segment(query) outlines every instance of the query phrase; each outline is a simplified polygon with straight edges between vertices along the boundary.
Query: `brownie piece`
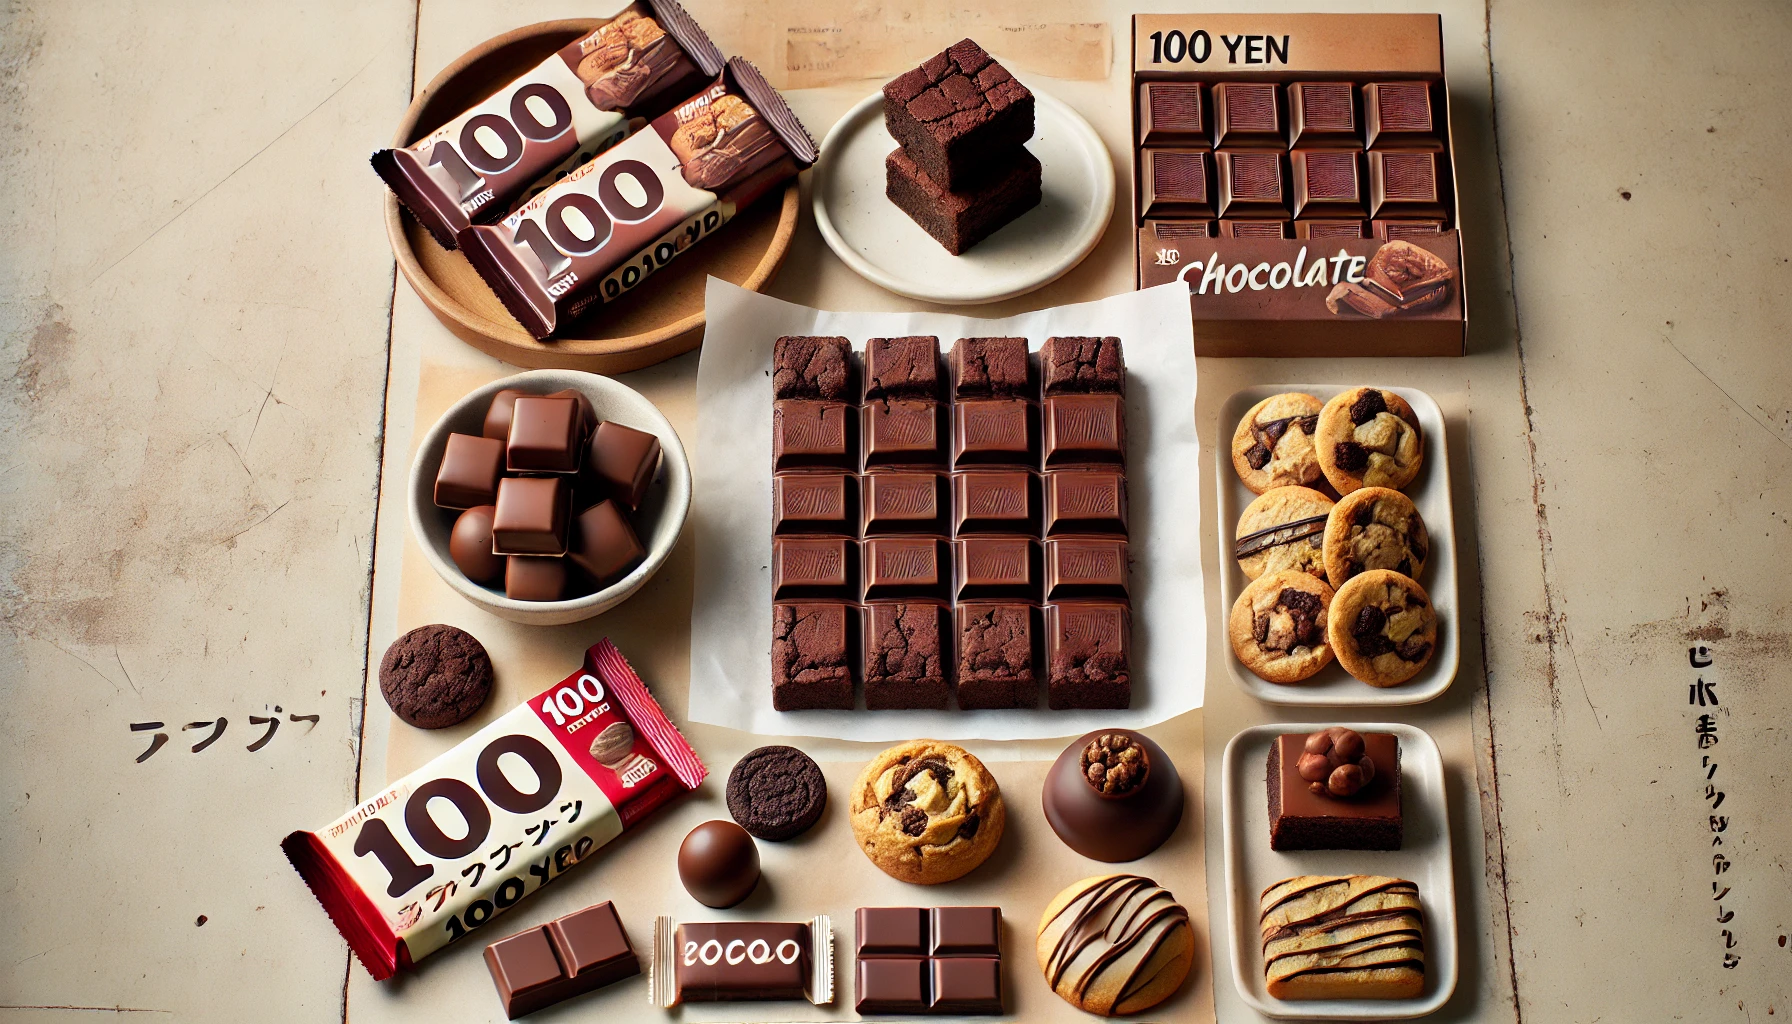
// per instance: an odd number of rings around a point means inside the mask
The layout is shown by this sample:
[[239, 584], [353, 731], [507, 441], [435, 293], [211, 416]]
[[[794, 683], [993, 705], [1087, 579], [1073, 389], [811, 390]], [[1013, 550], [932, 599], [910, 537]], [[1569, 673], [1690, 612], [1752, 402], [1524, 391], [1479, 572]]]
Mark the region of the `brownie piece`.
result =
[[1130, 707], [1130, 610], [1126, 604], [1115, 602], [1079, 602], [1048, 605], [1045, 610], [1046, 652], [1048, 668], [1048, 706], [1052, 709], [1124, 709]]
[[1123, 393], [1125, 370], [1121, 341], [1116, 337], [1049, 337], [1040, 351], [1045, 395], [1069, 393]]
[[849, 387], [851, 375], [850, 348], [847, 338], [820, 336], [783, 336], [774, 342], [773, 364], [774, 399], [806, 399], [828, 401], [853, 401]]
[[1034, 126], [1034, 96], [974, 42], [967, 38], [884, 86], [886, 128], [927, 176], [947, 190], [962, 190], [1001, 172], [996, 165], [1033, 135]]
[[1035, 667], [1038, 662], [1033, 609], [1025, 604], [967, 604], [957, 607], [958, 659], [957, 687], [958, 705], [961, 709], [1030, 708], [1037, 705], [1038, 688]]
[[887, 197], [954, 255], [959, 255], [1041, 202], [1041, 164], [1025, 148], [1016, 150], [1014, 160], [1005, 164], [1001, 174], [965, 192], [951, 192], [923, 173], [905, 151], [899, 148], [886, 157]]
[[979, 337], [959, 339], [952, 348], [949, 360], [954, 399], [979, 398], [1033, 398], [1030, 376], [1027, 339], [1023, 337]]
[[866, 347], [864, 399], [936, 399], [939, 395], [939, 349], [937, 336], [912, 336], [893, 338], [870, 338]]
[[896, 709], [946, 709], [949, 693], [945, 672], [942, 620], [946, 609], [935, 603], [878, 603], [865, 606], [864, 649], [864, 683], [866, 708], [873, 710]]
[[856, 618], [844, 603], [811, 602], [774, 604], [772, 660], [773, 703], [778, 711], [854, 708], [853, 683], [849, 654], [852, 649], [850, 633]]
[[1281, 851], [1322, 849], [1399, 850], [1403, 840], [1402, 799], [1398, 739], [1389, 733], [1362, 733], [1363, 749], [1373, 764], [1373, 775], [1361, 790], [1345, 798], [1311, 790], [1314, 785], [1301, 777], [1298, 768], [1309, 733], [1279, 735], [1267, 754], [1266, 779], [1271, 849]]

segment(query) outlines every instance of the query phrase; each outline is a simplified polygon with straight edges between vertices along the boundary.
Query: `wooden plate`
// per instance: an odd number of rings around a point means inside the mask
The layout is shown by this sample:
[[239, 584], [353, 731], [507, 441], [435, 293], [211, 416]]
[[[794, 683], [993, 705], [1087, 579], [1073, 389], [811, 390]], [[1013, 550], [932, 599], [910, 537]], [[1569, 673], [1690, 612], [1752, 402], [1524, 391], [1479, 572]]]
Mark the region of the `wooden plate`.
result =
[[[444, 250], [388, 191], [386, 198], [386, 227], [399, 270], [429, 308], [458, 338], [512, 365], [539, 368], [571, 368], [609, 374], [642, 368], [694, 349], [702, 342], [705, 280], [710, 274], [757, 292], [770, 280], [785, 256], [797, 222], [799, 187], [792, 179], [779, 202], [768, 199], [740, 213], [731, 224], [654, 275], [652, 279], [618, 302], [601, 305], [565, 327], [557, 338], [539, 343], [514, 320], [460, 252]], [[393, 146], [405, 146], [433, 130], [577, 37], [602, 24], [601, 19], [572, 19], [543, 22], [519, 28], [484, 42], [450, 64], [415, 97], [394, 137]]]

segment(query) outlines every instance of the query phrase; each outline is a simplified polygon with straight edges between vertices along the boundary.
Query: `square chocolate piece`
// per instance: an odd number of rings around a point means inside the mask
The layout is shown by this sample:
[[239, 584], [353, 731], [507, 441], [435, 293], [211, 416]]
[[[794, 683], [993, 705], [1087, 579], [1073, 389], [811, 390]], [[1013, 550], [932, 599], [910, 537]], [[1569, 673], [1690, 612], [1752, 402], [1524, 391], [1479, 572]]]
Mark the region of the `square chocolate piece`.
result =
[[638, 509], [654, 476], [661, 457], [661, 444], [657, 435], [625, 426], [612, 420], [598, 424], [588, 447], [588, 460], [591, 468], [611, 498], [630, 511]]
[[961, 710], [1037, 707], [1041, 660], [1038, 611], [1028, 603], [968, 602], [957, 605], [957, 699]]
[[978, 337], [958, 339], [950, 351], [949, 362], [953, 399], [1000, 398], [1031, 398], [1037, 392], [1031, 377], [1028, 343], [1025, 337]]
[[1288, 194], [1285, 185], [1285, 155], [1278, 151], [1215, 151], [1217, 208], [1221, 218], [1285, 218], [1289, 211]]
[[1371, 223], [1372, 237], [1384, 240], [1419, 238], [1438, 235], [1444, 232], [1446, 223], [1442, 220], [1376, 220]]
[[1138, 111], [1140, 145], [1206, 148], [1209, 144], [1209, 128], [1202, 84], [1193, 82], [1147, 82], [1139, 86]]
[[568, 545], [571, 487], [565, 476], [545, 477], [506, 477], [499, 482], [493, 516], [493, 554], [564, 555]]
[[1157, 238], [1165, 240], [1192, 239], [1204, 239], [1218, 237], [1214, 221], [1206, 220], [1183, 221], [1177, 220], [1150, 220], [1145, 222], [1145, 226], [1153, 231]]
[[800, 472], [775, 474], [773, 480], [773, 512], [774, 534], [807, 534], [856, 535], [859, 527], [858, 507], [859, 485], [857, 478], [844, 473]]
[[1303, 239], [1342, 238], [1354, 238], [1358, 239], [1370, 237], [1367, 231], [1365, 222], [1360, 220], [1334, 220], [1314, 219], [1294, 222], [1295, 237]]
[[1361, 149], [1363, 135], [1356, 112], [1355, 87], [1350, 82], [1295, 82], [1287, 86], [1291, 147], [1295, 149], [1320, 148]]
[[580, 512], [574, 520], [566, 558], [601, 586], [635, 565], [646, 556], [646, 550], [628, 519], [615, 501], [605, 500]]
[[487, 945], [484, 956], [508, 1019], [514, 1019], [640, 973], [639, 963], [612, 903], [606, 901]]
[[912, 907], [882, 907], [878, 908], [859, 908], [855, 915], [855, 955], [889, 955], [920, 956], [926, 954], [930, 920], [925, 909]]
[[1433, 88], [1429, 83], [1418, 81], [1367, 83], [1362, 88], [1366, 147], [1372, 150], [1382, 148], [1441, 150], [1443, 146], [1440, 118], [1434, 104]]
[[1120, 394], [1124, 392], [1125, 366], [1120, 338], [1111, 337], [1048, 337], [1040, 351], [1045, 396], [1069, 393], [1109, 393]]
[[1047, 398], [1044, 403], [1043, 420], [1043, 439], [1044, 465], [1049, 469], [1080, 463], [1119, 463], [1124, 462], [1126, 449], [1124, 406], [1122, 396], [1115, 394], [1066, 394]]
[[1215, 211], [1211, 153], [1186, 149], [1148, 149], [1141, 151], [1141, 214], [1151, 218], [1170, 217], [1189, 218], [1212, 217]]
[[465, 509], [494, 503], [504, 467], [504, 441], [466, 434], [450, 433], [446, 440], [433, 491], [434, 504], [442, 508]]
[[775, 340], [773, 356], [773, 396], [775, 400], [802, 399], [835, 402], [851, 401], [854, 397], [850, 346], [846, 337], [826, 336], [784, 336]]
[[1293, 205], [1296, 218], [1361, 218], [1366, 215], [1361, 158], [1357, 152], [1336, 150], [1297, 150], [1290, 155]]
[[825, 709], [850, 710], [855, 707], [851, 655], [858, 648], [854, 640], [859, 619], [855, 610], [843, 603], [817, 602], [776, 603], [774, 607], [772, 673], [774, 709], [781, 711]]
[[1029, 537], [1000, 535], [972, 535], [953, 541], [953, 596], [959, 600], [1009, 598], [1023, 600], [1039, 600], [1042, 562], [1038, 542]]
[[1247, 82], [1224, 82], [1212, 86], [1212, 97], [1215, 149], [1230, 147], [1258, 147], [1283, 148], [1285, 144], [1277, 86], [1269, 83]]
[[944, 606], [927, 602], [869, 603], [864, 610], [864, 687], [866, 707], [871, 710], [906, 709], [946, 709], [951, 694], [945, 677]]
[[868, 402], [877, 399], [938, 399], [940, 395], [938, 338], [930, 336], [869, 338], [864, 359], [864, 400]]
[[865, 600], [914, 598], [945, 599], [950, 578], [948, 545], [942, 538], [922, 536], [881, 536], [867, 539], [862, 545], [864, 582], [862, 594]]
[[942, 466], [945, 460], [940, 434], [941, 407], [938, 402], [918, 400], [875, 400], [861, 407], [864, 459], [866, 469], [882, 466]]
[[921, 171], [944, 190], [962, 191], [1000, 172], [1004, 156], [1022, 146], [1033, 135], [1035, 101], [1032, 93], [968, 37], [886, 84], [883, 89], [886, 128]]
[[797, 468], [822, 468], [857, 469], [858, 459], [856, 408], [839, 403], [805, 400], [780, 400], [773, 403], [773, 469], [779, 471]]
[[944, 534], [947, 529], [948, 496], [943, 475], [935, 472], [879, 471], [865, 474], [861, 479], [864, 535], [904, 533]]
[[929, 1013], [937, 1014], [965, 1014], [998, 1015], [1003, 1012], [999, 957], [943, 957], [930, 960], [931, 974]]
[[1076, 469], [1047, 472], [1044, 476], [1044, 532], [1047, 537], [1083, 533], [1126, 535], [1127, 531], [1127, 511], [1125, 477], [1118, 469]]
[[954, 469], [975, 465], [1010, 465], [1027, 466], [1033, 464], [1036, 407], [1024, 399], [982, 399], [957, 402], [952, 405], [952, 452]]
[[508, 471], [515, 472], [575, 473], [579, 468], [584, 438], [582, 411], [574, 398], [524, 395], [515, 400], [506, 449]]
[[567, 596], [569, 577], [567, 559], [559, 557], [524, 555], [512, 555], [505, 558], [504, 592], [506, 597], [515, 600], [538, 601], [558, 601]]
[[515, 389], [503, 389], [495, 393], [488, 407], [482, 430], [483, 436], [507, 442], [516, 399], [528, 393]]
[[1331, 796], [1323, 783], [1310, 783], [1299, 775], [1298, 767], [1309, 733], [1279, 735], [1267, 755], [1267, 789], [1271, 849], [1280, 851], [1325, 849], [1400, 850], [1403, 839], [1403, 818], [1398, 738], [1387, 733], [1362, 733], [1366, 755], [1373, 762], [1374, 773], [1367, 786], [1349, 797]]
[[1287, 238], [1288, 222], [1280, 220], [1240, 219], [1223, 219], [1217, 222], [1218, 236], [1224, 238]]
[[952, 474], [953, 535], [984, 533], [1037, 534], [1039, 519], [1039, 478], [1034, 474], [1020, 469], [978, 469]]
[[930, 954], [936, 957], [976, 955], [997, 956], [1000, 952], [1000, 910], [996, 907], [955, 907], [934, 907], [931, 912], [931, 937]]
[[1052, 601], [1079, 598], [1104, 598], [1123, 599], [1127, 597], [1128, 569], [1127, 540], [1116, 537], [1076, 537], [1045, 540], [1044, 572], [1045, 600]]
[[845, 538], [788, 536], [774, 538], [772, 556], [773, 598], [778, 601], [810, 597], [849, 599], [855, 597], [858, 583], [858, 543]]
[[928, 1009], [928, 959], [900, 957], [871, 957], [857, 959], [855, 970], [855, 1011], [864, 1014], [923, 1013]]
[[1046, 653], [1048, 669], [1048, 706], [1052, 709], [1124, 709], [1130, 707], [1130, 608], [1123, 602], [1088, 602], [1050, 604], [1045, 607]]
[[916, 167], [908, 152], [899, 148], [886, 157], [886, 197], [951, 253], [958, 256], [1040, 203], [1042, 196], [1042, 168], [1037, 158], [1024, 148], [1017, 148], [1010, 157], [995, 165], [999, 171], [983, 183], [962, 191], [949, 191]]
[[1375, 218], [1439, 219], [1448, 215], [1445, 204], [1446, 180], [1442, 154], [1435, 152], [1378, 150], [1368, 153], [1370, 215]]

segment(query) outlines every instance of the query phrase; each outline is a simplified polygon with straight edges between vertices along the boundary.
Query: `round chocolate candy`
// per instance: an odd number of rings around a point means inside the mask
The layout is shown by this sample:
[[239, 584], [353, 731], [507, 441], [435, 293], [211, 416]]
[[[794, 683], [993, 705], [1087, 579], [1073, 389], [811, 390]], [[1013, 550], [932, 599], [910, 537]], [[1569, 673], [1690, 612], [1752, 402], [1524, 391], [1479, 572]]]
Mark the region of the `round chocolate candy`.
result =
[[452, 560], [471, 581], [487, 585], [501, 584], [505, 574], [506, 560], [504, 556], [492, 554], [494, 505], [484, 505], [468, 509], [457, 517], [450, 536], [449, 549]]
[[1183, 814], [1184, 794], [1180, 777], [1162, 747], [1140, 733], [1121, 729], [1093, 731], [1071, 744], [1051, 766], [1043, 787], [1043, 810], [1051, 827], [1061, 840], [1081, 855], [1104, 862], [1133, 861], [1155, 850], [1174, 832]]
[[741, 826], [727, 820], [713, 820], [699, 825], [688, 834], [680, 847], [677, 863], [680, 879], [687, 891], [702, 904], [717, 909], [731, 907], [748, 898], [760, 879], [760, 860], [754, 840]]

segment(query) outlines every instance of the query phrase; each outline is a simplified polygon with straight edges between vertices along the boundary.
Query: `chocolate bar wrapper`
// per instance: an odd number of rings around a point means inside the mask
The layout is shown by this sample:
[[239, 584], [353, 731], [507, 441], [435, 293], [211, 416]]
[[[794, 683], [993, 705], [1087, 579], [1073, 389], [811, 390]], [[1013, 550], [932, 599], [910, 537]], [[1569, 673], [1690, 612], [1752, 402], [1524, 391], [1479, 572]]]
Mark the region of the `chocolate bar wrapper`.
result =
[[653, 1006], [669, 1008], [680, 1003], [749, 1000], [807, 1000], [816, 1005], [828, 1005], [834, 998], [834, 960], [831, 918], [821, 914], [805, 922], [777, 922], [738, 920], [678, 924], [671, 916], [656, 917], [648, 999]]
[[566, 172], [627, 137], [631, 118], [653, 118], [721, 72], [721, 54], [700, 26], [673, 0], [637, 0], [612, 20], [576, 40], [484, 100], [409, 146], [375, 151], [372, 165], [405, 205], [444, 247], [455, 248], [457, 233], [474, 223], [491, 223]]
[[391, 784], [321, 830], [292, 832], [281, 843], [287, 855], [370, 974], [379, 981], [476, 929], [583, 860], [668, 800], [697, 788], [708, 771], [612, 643], [606, 639], [588, 650], [581, 670], [509, 712], [421, 768]]
[[539, 340], [589, 308], [621, 297], [658, 269], [727, 223], [739, 211], [815, 161], [816, 144], [783, 100], [750, 62], [734, 57], [718, 80], [527, 202], [497, 224], [471, 227], [459, 235], [460, 248], [515, 318]]

